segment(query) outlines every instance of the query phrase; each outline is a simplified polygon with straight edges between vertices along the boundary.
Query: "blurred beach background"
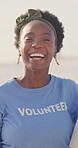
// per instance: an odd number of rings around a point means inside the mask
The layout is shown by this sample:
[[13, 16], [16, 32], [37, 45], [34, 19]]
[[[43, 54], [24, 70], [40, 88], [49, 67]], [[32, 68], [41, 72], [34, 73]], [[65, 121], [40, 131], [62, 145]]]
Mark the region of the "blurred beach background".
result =
[[[50, 66], [50, 70], [49, 73], [52, 73], [50, 74], [55, 75], [59, 77], [70, 79], [74, 80], [78, 85], [78, 58], [74, 58], [70, 57], [72, 58], [60, 57], [59, 56], [58, 61], [60, 64], [61, 65], [57, 65], [54, 59], [53, 60]], [[22, 62], [18, 65], [17, 66], [16, 62], [14, 63], [4, 63], [0, 64], [0, 84], [2, 84], [11, 79], [14, 77], [18, 77], [22, 76], [22, 75], [24, 71], [24, 67], [22, 63]]]
[[63, 24], [65, 32], [65, 38], [63, 42], [64, 45], [60, 53], [57, 57], [58, 61], [60, 64], [59, 66], [56, 64], [54, 58], [51, 64], [49, 73], [64, 78], [68, 78], [74, 80], [77, 84], [78, 82], [78, 0], [58, 0], [60, 1], [54, 0], [49, 0], [45, 2], [45, 0], [27, 0], [29, 1], [23, 0], [12, 0], [14, 1], [8, 0], [0, 0], [0, 85], [13, 78], [14, 77], [20, 77], [23, 73], [24, 70], [23, 69], [22, 60], [21, 62], [18, 66], [16, 63], [17, 63], [18, 52], [15, 48], [13, 44], [14, 44], [14, 33], [15, 21], [17, 17], [21, 14], [26, 12], [29, 8], [33, 8], [38, 9], [38, 8], [42, 10], [47, 10], [56, 15]]

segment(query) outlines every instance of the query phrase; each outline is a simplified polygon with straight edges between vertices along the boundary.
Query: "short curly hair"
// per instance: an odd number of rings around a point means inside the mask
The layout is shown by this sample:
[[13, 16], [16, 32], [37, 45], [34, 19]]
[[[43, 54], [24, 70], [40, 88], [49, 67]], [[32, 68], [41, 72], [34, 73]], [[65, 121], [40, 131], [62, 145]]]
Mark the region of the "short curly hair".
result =
[[[60, 22], [58, 18], [53, 14], [48, 11], [43, 11], [39, 9], [37, 9], [41, 14], [43, 19], [44, 19], [51, 23], [52, 25], [55, 29], [57, 36], [57, 54], [63, 46], [64, 31], [64, 26], [63, 28], [62, 22]], [[15, 36], [15, 42], [14, 44], [18, 50], [19, 47], [19, 44], [18, 44], [20, 36], [20, 32], [21, 28], [20, 28], [16, 25], [14, 30]], [[26, 16], [27, 18], [28, 14], [27, 11], [25, 14], [19, 15], [22, 16]]]

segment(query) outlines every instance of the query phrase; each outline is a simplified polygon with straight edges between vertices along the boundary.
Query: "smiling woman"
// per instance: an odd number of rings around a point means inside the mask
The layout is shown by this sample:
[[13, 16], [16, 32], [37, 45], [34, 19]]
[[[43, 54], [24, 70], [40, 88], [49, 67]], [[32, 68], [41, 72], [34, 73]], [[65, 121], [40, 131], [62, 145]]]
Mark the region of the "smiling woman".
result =
[[[56, 53], [55, 36], [53, 31], [51, 27], [47, 24], [39, 20], [35, 20], [30, 22], [26, 25], [25, 25], [21, 32], [20, 36], [19, 47], [19, 53], [22, 57], [26, 68], [26, 74], [30, 72], [29, 78], [31, 74], [32, 77], [32, 71], [34, 71], [34, 75], [38, 71], [39, 74], [39, 69], [41, 73], [44, 72], [48, 71], [48, 68], [52, 59], [52, 58]], [[33, 84], [32, 88], [34, 86]], [[41, 87], [41, 86], [42, 85], [38, 86]], [[45, 82], [46, 84], [46, 81]]]
[[24, 66], [24, 75], [21, 77], [13, 78], [11, 81], [7, 82], [0, 87], [0, 147], [4, 148], [6, 147], [10, 148], [12, 147], [17, 148], [15, 147], [22, 148], [61, 148], [69, 148], [70, 141], [75, 124], [78, 117], [78, 86], [72, 80], [60, 78], [53, 75], [49, 74], [49, 70], [50, 64], [53, 58], [55, 58], [57, 63], [56, 55], [63, 46], [64, 30], [62, 24], [55, 15], [52, 14], [47, 11], [29, 9], [28, 12], [21, 16], [16, 19], [15, 34], [15, 45], [18, 50], [18, 64], [19, 62], [20, 56], [22, 57]]

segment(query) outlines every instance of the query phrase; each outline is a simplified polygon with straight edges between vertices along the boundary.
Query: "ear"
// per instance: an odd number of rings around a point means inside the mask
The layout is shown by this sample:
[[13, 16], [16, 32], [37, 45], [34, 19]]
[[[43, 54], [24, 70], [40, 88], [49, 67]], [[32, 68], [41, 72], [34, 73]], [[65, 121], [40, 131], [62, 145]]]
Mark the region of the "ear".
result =
[[18, 48], [18, 59], [17, 64], [21, 63], [20, 62], [21, 52]]
[[21, 51], [22, 50], [18, 49], [19, 56], [21, 56]]
[[57, 53], [57, 45], [55, 45], [55, 56]]
[[18, 41], [17, 44], [18, 44], [18, 48], [20, 48], [20, 41]]
[[54, 53], [53, 56], [55, 57], [57, 54], [57, 46], [55, 45]]
[[18, 50], [19, 54], [21, 54], [20, 45], [20, 41], [18, 41]]

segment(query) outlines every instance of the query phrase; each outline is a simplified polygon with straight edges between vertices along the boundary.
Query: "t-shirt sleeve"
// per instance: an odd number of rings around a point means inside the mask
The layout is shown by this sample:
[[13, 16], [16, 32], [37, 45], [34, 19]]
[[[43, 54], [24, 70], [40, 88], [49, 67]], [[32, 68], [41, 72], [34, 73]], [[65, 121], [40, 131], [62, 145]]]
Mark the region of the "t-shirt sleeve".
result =
[[74, 118], [75, 124], [78, 118], [78, 86], [75, 82], [73, 85], [73, 88], [71, 94], [74, 96], [73, 99], [74, 97], [72, 105], [72, 111], [74, 108]]
[[5, 105], [3, 97], [4, 99], [4, 94], [3, 96], [0, 92], [0, 148], [2, 148], [1, 144], [2, 146], [1, 142], [2, 144], [2, 131], [3, 119], [5, 115]]
[[68, 97], [67, 98], [68, 110], [74, 123], [76, 123], [76, 122], [78, 118], [78, 86], [74, 81], [70, 80], [68, 80], [65, 87], [66, 87], [65, 91], [66, 90], [65, 94], [66, 93]]
[[0, 148], [1, 148], [1, 137], [2, 125], [2, 114], [0, 110]]
[[74, 100], [75, 103], [74, 108], [76, 105], [75, 114], [75, 123], [77, 121], [78, 117], [78, 85], [77, 85], [75, 93], [76, 94], [75, 98], [75, 102]]

